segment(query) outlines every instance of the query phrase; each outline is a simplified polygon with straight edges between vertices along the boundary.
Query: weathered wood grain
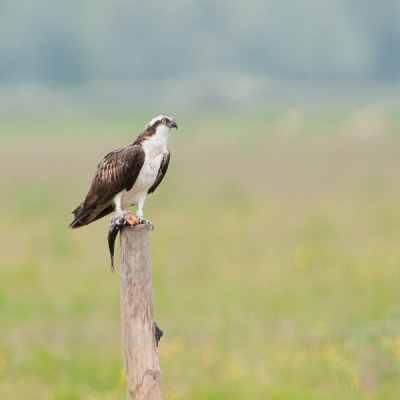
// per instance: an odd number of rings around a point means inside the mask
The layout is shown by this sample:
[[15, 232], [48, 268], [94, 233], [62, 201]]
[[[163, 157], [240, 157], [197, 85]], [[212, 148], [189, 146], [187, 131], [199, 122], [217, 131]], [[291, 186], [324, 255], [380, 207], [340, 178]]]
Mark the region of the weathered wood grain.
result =
[[153, 310], [149, 236], [149, 232], [146, 225], [138, 225], [131, 227], [127, 227], [122, 230], [120, 236], [120, 285], [123, 358], [128, 400], [162, 400], [162, 388], [161, 373], [156, 349], [155, 332]]

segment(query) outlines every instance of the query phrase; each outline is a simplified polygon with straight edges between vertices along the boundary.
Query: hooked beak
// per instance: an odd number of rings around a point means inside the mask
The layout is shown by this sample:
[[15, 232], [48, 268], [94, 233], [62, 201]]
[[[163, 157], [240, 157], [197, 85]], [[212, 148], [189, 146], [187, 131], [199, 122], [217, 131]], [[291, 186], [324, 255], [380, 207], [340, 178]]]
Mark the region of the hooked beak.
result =
[[177, 130], [178, 126], [177, 124], [174, 120], [170, 122], [166, 125], [171, 128], [176, 128]]

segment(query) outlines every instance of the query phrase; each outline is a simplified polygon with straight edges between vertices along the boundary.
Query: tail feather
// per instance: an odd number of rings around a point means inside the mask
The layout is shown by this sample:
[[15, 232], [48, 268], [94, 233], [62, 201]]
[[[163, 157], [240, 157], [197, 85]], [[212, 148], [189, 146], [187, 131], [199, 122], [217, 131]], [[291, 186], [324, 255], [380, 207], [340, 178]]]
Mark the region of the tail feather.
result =
[[69, 228], [73, 229], [81, 227], [87, 225], [108, 214], [114, 211], [114, 206], [109, 206], [105, 208], [101, 207], [100, 208], [94, 205], [83, 206], [82, 204], [76, 208], [72, 213], [75, 217], [69, 226]]
[[69, 226], [69, 228], [74, 229], [88, 224], [89, 223], [85, 220], [90, 214], [93, 210], [94, 208], [93, 206], [89, 206], [85, 207], [81, 205], [76, 209], [73, 213], [75, 216], [73, 220]]
[[75, 216], [79, 211], [82, 207], [83, 205], [83, 201], [78, 207], [71, 212], [72, 213], [70, 214]]

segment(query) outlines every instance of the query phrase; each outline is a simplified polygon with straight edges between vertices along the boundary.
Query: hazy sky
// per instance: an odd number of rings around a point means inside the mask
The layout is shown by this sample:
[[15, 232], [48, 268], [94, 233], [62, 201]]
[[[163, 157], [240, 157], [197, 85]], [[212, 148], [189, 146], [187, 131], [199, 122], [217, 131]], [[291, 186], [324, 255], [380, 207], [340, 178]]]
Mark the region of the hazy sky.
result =
[[279, 85], [348, 85], [376, 82], [390, 84], [398, 82], [400, 75], [400, 5], [399, 1], [355, 0], [251, 0], [247, 1], [175, 0], [168, 1], [152, 0], [144, 2], [120, 0], [62, 0], [55, 2], [48, 0], [0, 2], [0, 86], [16, 85], [20, 86], [44, 85], [49, 88], [78, 88], [89, 85], [124, 85], [129, 81], [140, 93], [142, 84], [153, 96], [160, 87], [160, 82], [180, 88], [188, 99], [194, 90], [207, 101], [205, 86], [210, 85], [210, 93], [232, 86], [229, 97], [244, 96], [254, 92], [253, 86], [268, 86], [267, 90], [278, 90]]

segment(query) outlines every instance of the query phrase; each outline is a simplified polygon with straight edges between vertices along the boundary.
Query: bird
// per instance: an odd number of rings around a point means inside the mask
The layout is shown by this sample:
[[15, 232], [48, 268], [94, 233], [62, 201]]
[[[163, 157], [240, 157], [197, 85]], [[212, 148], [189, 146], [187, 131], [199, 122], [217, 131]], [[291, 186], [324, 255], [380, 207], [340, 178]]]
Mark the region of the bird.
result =
[[[149, 122], [143, 131], [131, 145], [109, 152], [98, 165], [89, 190], [83, 202], [71, 213], [74, 217], [68, 228], [74, 229], [85, 226], [115, 211], [115, 215], [110, 218], [110, 227], [108, 237], [111, 259], [111, 266], [114, 271], [113, 260], [114, 244], [118, 231], [128, 223], [132, 225], [145, 223], [150, 230], [154, 229], [154, 224], [150, 221], [143, 218], [143, 208], [147, 195], [155, 191], [165, 176], [170, 162], [170, 151], [167, 147], [167, 142], [172, 128], [179, 128], [173, 117], [165, 114], [160, 114]], [[137, 206], [136, 218], [132, 216], [127, 208], [133, 205]]]

